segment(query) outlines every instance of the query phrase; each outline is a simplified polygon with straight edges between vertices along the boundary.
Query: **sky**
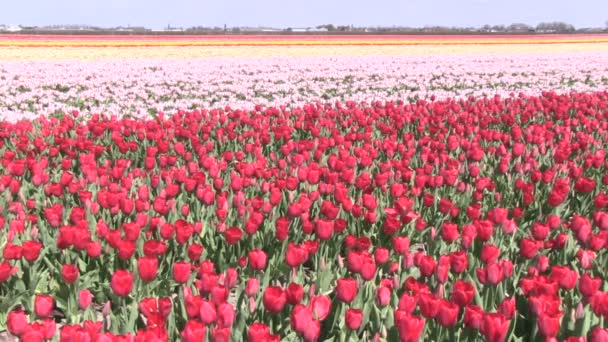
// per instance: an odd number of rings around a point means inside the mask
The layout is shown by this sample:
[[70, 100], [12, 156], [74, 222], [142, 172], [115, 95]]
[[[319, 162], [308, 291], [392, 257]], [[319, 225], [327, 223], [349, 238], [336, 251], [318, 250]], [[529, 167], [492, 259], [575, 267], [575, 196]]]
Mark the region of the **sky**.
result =
[[398, 26], [421, 27], [429, 25], [454, 26], [462, 27], [519, 23], [533, 25], [548, 21], [565, 21], [577, 27], [605, 27], [608, 20], [608, 0], [302, 0], [296, 1], [284, 0], [74, 0], [1, 0], [0, 24], [35, 26], [68, 24], [75, 25], [89, 25], [105, 27], [126, 26], [144, 26], [150, 28], [205, 26], [264, 26], [282, 28], [312, 27], [324, 24], [364, 26]]

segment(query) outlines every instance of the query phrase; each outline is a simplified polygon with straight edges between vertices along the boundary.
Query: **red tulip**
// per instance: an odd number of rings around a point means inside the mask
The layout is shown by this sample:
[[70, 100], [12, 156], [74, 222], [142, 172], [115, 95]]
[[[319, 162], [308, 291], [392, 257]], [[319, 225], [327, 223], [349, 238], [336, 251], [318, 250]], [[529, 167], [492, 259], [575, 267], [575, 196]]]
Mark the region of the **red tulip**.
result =
[[20, 341], [27, 342], [41, 342], [45, 340], [45, 336], [44, 335], [41, 331], [33, 329], [30, 329], [25, 331], [25, 333], [21, 336]]
[[306, 247], [298, 245], [291, 243], [289, 243], [286, 251], [285, 260], [288, 266], [293, 268], [297, 267], [303, 263], [308, 259], [308, 251]]
[[136, 248], [135, 242], [126, 240], [119, 240], [117, 243], [118, 255], [121, 260], [128, 260], [134, 255]]
[[303, 332], [304, 341], [307, 342], [313, 342], [317, 341], [320, 335], [321, 329], [321, 327], [319, 321], [313, 319], [309, 324], [308, 328]]
[[36, 316], [43, 318], [48, 318], [52, 317], [53, 313], [54, 305], [54, 301], [52, 297], [47, 295], [36, 295], [34, 309]]
[[331, 307], [331, 301], [328, 296], [320, 295], [318, 296], [313, 296], [311, 300], [310, 305], [313, 315], [316, 320], [322, 321], [326, 319], [330, 311]]
[[9, 242], [5, 245], [3, 252], [3, 255], [4, 259], [9, 260], [17, 260], [21, 258], [22, 256], [22, 247], [20, 246], [15, 245]]
[[478, 306], [474, 305], [469, 305], [465, 307], [464, 316], [464, 324], [467, 328], [477, 330], [482, 328], [483, 324], [484, 314], [483, 309]]
[[194, 227], [190, 224], [183, 220], [177, 220], [175, 223], [176, 241], [181, 245], [185, 244], [189, 240], [192, 235], [194, 231]]
[[202, 298], [200, 296], [196, 296], [192, 295], [191, 289], [187, 287], [184, 287], [184, 299], [186, 312], [188, 319], [193, 319], [199, 317], [200, 313], [200, 307], [202, 302]]
[[334, 230], [334, 225], [333, 221], [330, 221], [320, 219], [316, 221], [316, 234], [319, 239], [323, 241], [328, 240], [330, 239], [333, 234]]
[[2, 283], [8, 280], [11, 276], [13, 273], [17, 272], [17, 268], [12, 267], [8, 262], [4, 261], [0, 263], [0, 283]]
[[505, 234], [514, 234], [518, 227], [516, 222], [513, 220], [505, 220], [502, 225], [502, 229]]
[[433, 295], [428, 293], [420, 293], [418, 297], [418, 304], [420, 309], [420, 313], [426, 318], [435, 318], [439, 310], [440, 301]]
[[228, 268], [224, 274], [224, 286], [229, 289], [233, 289], [237, 286], [238, 278], [239, 278], [238, 271], [234, 268], [230, 267], [232, 268]]
[[270, 337], [270, 330], [268, 326], [258, 322], [256, 322], [249, 326], [247, 336], [247, 340], [250, 342], [265, 342], [269, 341]]
[[154, 257], [143, 257], [137, 260], [139, 278], [145, 282], [149, 282], [155, 279], [157, 275], [158, 264], [158, 260]]
[[577, 180], [574, 187], [576, 192], [583, 193], [588, 193], [592, 192], [595, 188], [596, 187], [596, 183], [593, 179], [585, 177], [581, 177], [577, 179]]
[[440, 303], [438, 312], [436, 318], [440, 325], [444, 327], [453, 327], [456, 323], [458, 319], [459, 307], [455, 304], [446, 300], [442, 300], [438, 302]]
[[112, 275], [110, 285], [112, 290], [116, 295], [120, 297], [124, 297], [128, 296], [131, 291], [133, 287], [133, 276], [129, 271], [125, 270], [118, 270]]
[[399, 333], [400, 340], [403, 342], [415, 342], [419, 341], [421, 335], [424, 329], [425, 322], [422, 318], [397, 310], [394, 315], [395, 325]]
[[473, 285], [468, 282], [459, 279], [454, 282], [451, 300], [455, 303], [461, 307], [464, 307], [470, 304], [473, 300], [475, 296], [475, 289]]
[[593, 329], [589, 338], [589, 342], [607, 342], [608, 340], [608, 330], [600, 327], [597, 327]]
[[75, 265], [69, 264], [64, 264], [61, 271], [62, 277], [64, 281], [68, 284], [72, 284], [77, 280], [79, 275], [79, 271], [77, 267]]
[[230, 245], [233, 245], [237, 243], [241, 240], [243, 234], [241, 230], [240, 229], [236, 227], [232, 227], [225, 231], [224, 235], [227, 243]]
[[552, 267], [551, 274], [551, 279], [559, 284], [560, 288], [568, 290], [572, 289], [576, 286], [578, 275], [578, 273], [566, 266], [558, 266], [556, 265]]
[[590, 269], [592, 266], [593, 261], [595, 260], [596, 256], [595, 252], [588, 250], [582, 250], [582, 249], [577, 251], [576, 256], [583, 269]]
[[430, 277], [434, 272], [436, 264], [435, 261], [432, 256], [429, 256], [425, 255], [420, 258], [420, 261], [418, 266], [420, 269], [421, 275], [425, 277]]
[[388, 261], [390, 254], [389, 250], [385, 248], [381, 247], [379, 247], [374, 251], [374, 255], [375, 261], [376, 263], [381, 265], [384, 264]]
[[51, 207], [44, 209], [44, 216], [46, 220], [51, 227], [57, 228], [62, 224], [63, 218], [63, 208], [61, 204], [53, 204]]
[[172, 271], [173, 278], [176, 282], [181, 284], [185, 283], [189, 280], [191, 272], [191, 264], [186, 262], [177, 262], [173, 264]]
[[442, 225], [441, 232], [441, 236], [444, 241], [448, 243], [449, 243], [453, 242], [457, 240], [460, 234], [458, 230], [458, 226], [454, 223], [447, 222]]
[[203, 299], [200, 303], [200, 307], [199, 316], [201, 320], [205, 325], [209, 325], [213, 323], [217, 320], [217, 315], [216, 306], [211, 302]]
[[447, 283], [449, 271], [450, 265], [450, 260], [449, 256], [445, 255], [442, 255], [439, 257], [439, 261], [436, 268], [435, 274], [437, 281], [441, 284]]
[[502, 302], [498, 305], [497, 310], [497, 312], [502, 314], [506, 319], [511, 320], [515, 315], [515, 299], [513, 298], [504, 298]]
[[298, 303], [293, 309], [290, 318], [291, 326], [293, 330], [300, 334], [304, 334], [305, 331], [309, 329], [312, 324], [313, 320], [313, 316], [312, 311], [308, 308]]
[[541, 246], [535, 241], [532, 240], [527, 238], [523, 238], [520, 242], [520, 254], [523, 258], [530, 259], [531, 259], [536, 256]]
[[406, 293], [403, 293], [399, 299], [398, 308], [398, 310], [411, 314], [415, 309], [417, 304], [417, 299], [414, 297]]
[[42, 245], [40, 242], [36, 241], [27, 241], [22, 244], [21, 251], [21, 256], [29, 262], [34, 262], [39, 257], [41, 249], [42, 249]]
[[485, 270], [485, 275], [486, 279], [485, 282], [491, 285], [496, 285], [502, 281], [504, 277], [504, 273], [503, 268], [499, 265], [495, 263], [491, 263], [493, 264], [488, 265]]
[[101, 254], [101, 244], [97, 241], [92, 241], [87, 243], [86, 248], [87, 255], [92, 258], [96, 258], [100, 256]]
[[295, 305], [300, 304], [303, 298], [304, 294], [304, 290], [302, 286], [298, 284], [291, 282], [288, 286], [285, 292], [287, 301], [290, 305]]
[[362, 323], [363, 317], [363, 313], [361, 310], [357, 309], [350, 309], [350, 308], [346, 310], [345, 317], [345, 323], [348, 329], [353, 330], [358, 330]]
[[8, 314], [6, 323], [9, 333], [15, 336], [21, 336], [26, 330], [28, 326], [28, 319], [24, 311], [20, 310], [14, 310]]
[[467, 254], [463, 251], [456, 251], [458, 252], [453, 252], [449, 255], [450, 259], [450, 269], [455, 273], [459, 274], [465, 271], [468, 267], [468, 259]]
[[554, 183], [553, 187], [549, 194], [547, 203], [552, 207], [556, 207], [565, 201], [570, 190], [569, 183], [568, 179], [557, 179]]
[[228, 300], [229, 292], [227, 288], [218, 284], [211, 289], [210, 298], [213, 303], [217, 306], [218, 306], [222, 303], [226, 302]]
[[[52, 340], [56, 332], [56, 324], [54, 320], [52, 319], [45, 319], [40, 323], [34, 323], [29, 327], [33, 329], [33, 330], [37, 330], [38, 332], [42, 333], [43, 337], [46, 340]], [[25, 336], [29, 331], [29, 329], [26, 329]], [[24, 340], [26, 339], [25, 337]]]
[[553, 312], [547, 312], [541, 313], [538, 317], [537, 326], [538, 324], [539, 333], [543, 336], [547, 338], [556, 337], [559, 331], [560, 327], [562, 313], [556, 310]]
[[263, 303], [266, 310], [271, 313], [278, 313], [282, 311], [285, 305], [287, 300], [286, 295], [284, 291], [281, 287], [275, 286], [268, 286], [264, 292], [263, 297]]
[[495, 246], [491, 244], [485, 244], [482, 246], [480, 258], [483, 263], [487, 264], [495, 262], [498, 258], [500, 254], [500, 249]]
[[187, 251], [189, 259], [193, 262], [198, 262], [202, 254], [203, 250], [203, 246], [199, 244], [194, 243], [189, 246]]
[[227, 303], [222, 303], [217, 306], [217, 318], [218, 326], [226, 328], [231, 327], [234, 321], [235, 317], [235, 313], [234, 309], [231, 304]]
[[358, 286], [356, 279], [348, 278], [341, 278], [337, 280], [337, 285], [335, 289], [337, 298], [345, 303], [349, 303], [353, 301], [357, 294]]
[[277, 219], [275, 229], [276, 229], [275, 236], [277, 240], [281, 241], [285, 241], [287, 238], [289, 234], [289, 226], [290, 222], [288, 218], [285, 217], [281, 217]]
[[403, 237], [397, 236], [399, 237], [394, 237], [392, 238], [392, 242], [393, 248], [396, 254], [398, 254], [403, 255], [409, 251], [410, 241], [411, 240], [407, 237]]
[[538, 241], [542, 241], [545, 240], [548, 235], [550, 231], [549, 227], [546, 225], [542, 224], [538, 222], [535, 222], [532, 228], [532, 232], [531, 232], [534, 239]]
[[391, 297], [391, 290], [387, 287], [385, 286], [381, 286], [376, 289], [376, 305], [380, 307], [384, 307], [388, 305], [390, 301]]
[[367, 281], [374, 279], [375, 275], [376, 275], [377, 267], [375, 263], [372, 261], [374, 260], [370, 258], [365, 261], [362, 264], [360, 273], [362, 278]]
[[249, 264], [252, 269], [255, 270], [264, 270], [266, 267], [267, 260], [267, 256], [265, 252], [261, 250], [251, 250], [248, 255]]
[[578, 286], [579, 286], [579, 290], [585, 297], [589, 297], [595, 294], [600, 288], [602, 284], [602, 279], [599, 277], [593, 277], [585, 272], [580, 278]]
[[488, 213], [488, 217], [494, 224], [499, 225], [503, 224], [507, 219], [508, 213], [508, 209], [502, 208], [492, 208]]
[[78, 299], [79, 307], [82, 310], [86, 310], [90, 305], [92, 303], [93, 297], [90, 291], [88, 290], [80, 290]]
[[255, 278], [249, 278], [246, 283], [245, 292], [247, 296], [251, 297], [255, 295], [259, 289], [259, 281]]
[[192, 320], [187, 321], [184, 329], [181, 334], [182, 340], [185, 342], [190, 342], [201, 341], [205, 340], [206, 336], [206, 329], [204, 324], [200, 322]]
[[484, 336], [488, 342], [501, 342], [505, 340], [511, 322], [507, 320], [502, 314], [496, 313], [483, 313], [483, 319], [480, 331]]
[[607, 293], [599, 291], [592, 295], [590, 299], [591, 308], [594, 313], [598, 316], [608, 316], [608, 293]]
[[493, 234], [494, 228], [494, 226], [492, 222], [488, 220], [475, 220], [474, 223], [473, 223], [476, 229], [476, 234], [480, 241], [488, 241]]

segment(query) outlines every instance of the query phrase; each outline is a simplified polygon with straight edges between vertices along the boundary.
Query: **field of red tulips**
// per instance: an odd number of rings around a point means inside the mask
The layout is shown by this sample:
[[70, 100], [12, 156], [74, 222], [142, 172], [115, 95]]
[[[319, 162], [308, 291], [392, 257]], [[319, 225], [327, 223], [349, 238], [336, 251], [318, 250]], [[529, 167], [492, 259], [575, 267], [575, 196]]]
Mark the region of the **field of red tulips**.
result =
[[296, 108], [256, 106], [250, 110], [228, 108], [159, 113], [148, 119], [79, 115], [79, 111], [24, 121], [0, 122], [0, 328], [23, 341], [275, 341], [608, 341], [608, 179], [605, 147], [608, 143], [608, 92], [558, 94], [546, 92], [538, 96], [487, 97], [396, 102], [312, 104]]

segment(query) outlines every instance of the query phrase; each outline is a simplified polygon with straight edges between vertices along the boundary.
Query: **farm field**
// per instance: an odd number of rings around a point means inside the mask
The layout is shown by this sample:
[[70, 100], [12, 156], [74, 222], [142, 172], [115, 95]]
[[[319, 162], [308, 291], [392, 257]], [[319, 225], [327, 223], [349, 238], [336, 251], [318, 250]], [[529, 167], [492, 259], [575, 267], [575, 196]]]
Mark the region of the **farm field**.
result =
[[608, 37], [603, 35], [559, 36], [541, 36], [189, 37], [121, 37], [0, 36], [0, 330], [7, 341], [492, 341], [608, 341], [608, 160]]

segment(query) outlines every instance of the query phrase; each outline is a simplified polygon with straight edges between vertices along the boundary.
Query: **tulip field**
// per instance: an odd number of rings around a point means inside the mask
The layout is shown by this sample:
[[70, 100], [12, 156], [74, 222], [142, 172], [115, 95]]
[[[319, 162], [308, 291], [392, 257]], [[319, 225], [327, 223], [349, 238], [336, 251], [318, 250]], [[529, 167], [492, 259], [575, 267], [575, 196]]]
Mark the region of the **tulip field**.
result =
[[182, 40], [60, 39], [0, 38], [0, 332], [6, 341], [104, 342], [109, 341], [253, 341], [409, 341], [608, 341], [608, 40], [601, 36], [544, 38], [505, 37], [476, 42], [470, 38], [366, 38], [358, 41], [353, 38], [280, 38], [257, 41], [226, 38]]

